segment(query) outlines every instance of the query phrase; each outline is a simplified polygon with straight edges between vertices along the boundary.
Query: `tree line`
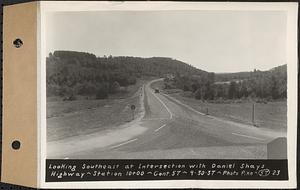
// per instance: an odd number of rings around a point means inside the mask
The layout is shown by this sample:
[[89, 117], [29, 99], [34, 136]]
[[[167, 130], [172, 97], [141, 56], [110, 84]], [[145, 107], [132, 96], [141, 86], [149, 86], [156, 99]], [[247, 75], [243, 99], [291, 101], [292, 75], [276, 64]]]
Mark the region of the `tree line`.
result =
[[204, 80], [201, 76], [192, 75], [192, 76], [185, 75], [181, 75], [177, 74], [173, 80], [165, 79], [165, 88], [168, 89], [175, 88], [179, 88], [185, 91], [189, 91], [193, 93], [194, 98], [204, 100], [227, 99], [239, 99], [244, 98], [259, 99], [270, 100], [285, 99], [287, 96], [287, 66], [283, 65], [272, 69], [267, 71], [263, 71], [255, 70], [251, 72], [236, 73], [224, 74], [220, 74], [208, 73], [208, 80]]
[[167, 74], [174, 73], [178, 73], [181, 75], [197, 75], [206, 76], [207, 72], [198, 69], [181, 61], [169, 58], [159, 57], [146, 58], [123, 56], [108, 56], [98, 57], [90, 53], [70, 51], [56, 51], [49, 54], [46, 60], [46, 75], [47, 95], [48, 97], [55, 96], [61, 97], [66, 100], [74, 100], [78, 96], [83, 96], [100, 99], [104, 99], [109, 97], [109, 95], [122, 92], [126, 92], [126, 87], [135, 84], [139, 78], [146, 76], [147, 77], [163, 77]]

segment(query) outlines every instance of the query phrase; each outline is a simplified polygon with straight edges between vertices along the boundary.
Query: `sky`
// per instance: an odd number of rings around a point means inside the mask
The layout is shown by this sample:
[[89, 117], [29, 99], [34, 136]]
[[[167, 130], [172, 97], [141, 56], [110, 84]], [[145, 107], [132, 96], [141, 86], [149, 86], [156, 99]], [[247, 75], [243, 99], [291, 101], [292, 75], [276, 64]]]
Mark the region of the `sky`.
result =
[[220, 73], [228, 72], [251, 71], [255, 69], [266, 70], [286, 63], [286, 22], [287, 16], [285, 12], [281, 11], [205, 11], [116, 11], [74, 12], [56, 12], [48, 13], [46, 19], [46, 48], [47, 54], [56, 50], [69, 50], [87, 52], [100, 56], [108, 55], [117, 56], [158, 57], [170, 57], [185, 62], [205, 71]]

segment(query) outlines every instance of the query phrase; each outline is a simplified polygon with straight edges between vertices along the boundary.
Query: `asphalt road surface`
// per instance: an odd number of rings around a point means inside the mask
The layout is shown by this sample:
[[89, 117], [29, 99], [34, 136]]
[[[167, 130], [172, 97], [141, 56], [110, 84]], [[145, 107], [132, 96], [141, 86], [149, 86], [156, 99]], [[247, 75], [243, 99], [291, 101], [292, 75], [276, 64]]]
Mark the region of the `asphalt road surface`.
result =
[[150, 82], [140, 89], [140, 95], [143, 102], [140, 113], [133, 121], [122, 126], [114, 130], [101, 131], [88, 135], [81, 136], [50, 143], [47, 147], [47, 158], [82, 158], [107, 159], [111, 158], [118, 159], [177, 159], [189, 158], [198, 159], [261, 159], [267, 158], [267, 143], [279, 137], [285, 137], [286, 133], [279, 132], [234, 122], [204, 114], [161, 92], [157, 93], [151, 88], [151, 84], [163, 79], [158, 79]]

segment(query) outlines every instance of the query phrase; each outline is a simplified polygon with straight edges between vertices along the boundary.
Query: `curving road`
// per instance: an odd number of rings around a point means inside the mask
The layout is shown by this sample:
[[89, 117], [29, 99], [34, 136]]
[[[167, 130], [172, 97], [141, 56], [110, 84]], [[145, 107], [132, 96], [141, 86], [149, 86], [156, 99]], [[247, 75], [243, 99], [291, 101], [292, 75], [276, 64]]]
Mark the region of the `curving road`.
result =
[[142, 106], [140, 115], [137, 119], [115, 131], [106, 132], [83, 137], [79, 143], [73, 142], [57, 144], [55, 146], [65, 146], [65, 148], [58, 153], [51, 156], [57, 158], [94, 158], [98, 159], [111, 158], [115, 159], [120, 158], [126, 159], [130, 158], [149, 159], [177, 158], [212, 159], [256, 159], [267, 158], [267, 148], [266, 144], [278, 137], [286, 136], [286, 134], [225, 120], [204, 114], [163, 93], [154, 93], [154, 89], [151, 88], [151, 84], [163, 79], [156, 79], [145, 85], [140, 91], [141, 95]]

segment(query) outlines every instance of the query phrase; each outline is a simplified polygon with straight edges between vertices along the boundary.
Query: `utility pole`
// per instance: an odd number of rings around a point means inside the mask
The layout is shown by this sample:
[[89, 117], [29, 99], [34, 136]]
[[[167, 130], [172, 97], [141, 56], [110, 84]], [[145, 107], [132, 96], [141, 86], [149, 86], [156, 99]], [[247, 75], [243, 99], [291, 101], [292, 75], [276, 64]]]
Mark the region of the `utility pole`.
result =
[[134, 120], [134, 111], [136, 107], [134, 106], [136, 105], [131, 105], [132, 115], [132, 120]]
[[255, 103], [253, 103], [252, 106], [252, 122], [255, 127]]

